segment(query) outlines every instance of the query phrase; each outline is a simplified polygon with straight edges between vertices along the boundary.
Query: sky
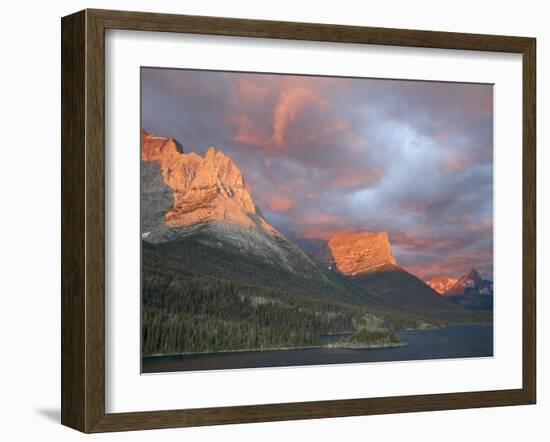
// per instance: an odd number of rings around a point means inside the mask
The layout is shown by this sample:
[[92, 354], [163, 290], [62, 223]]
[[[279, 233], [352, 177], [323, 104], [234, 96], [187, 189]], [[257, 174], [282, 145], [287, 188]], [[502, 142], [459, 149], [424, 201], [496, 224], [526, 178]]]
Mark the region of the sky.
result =
[[458, 277], [475, 267], [483, 276], [493, 274], [493, 86], [480, 84], [226, 72], [141, 68], [141, 128], [156, 135], [174, 138], [181, 143], [185, 152], [193, 151], [202, 155], [210, 145], [230, 156], [242, 172], [253, 199], [268, 221], [287, 236], [312, 253], [337, 231], [387, 230], [399, 265], [424, 279], [440, 274]]

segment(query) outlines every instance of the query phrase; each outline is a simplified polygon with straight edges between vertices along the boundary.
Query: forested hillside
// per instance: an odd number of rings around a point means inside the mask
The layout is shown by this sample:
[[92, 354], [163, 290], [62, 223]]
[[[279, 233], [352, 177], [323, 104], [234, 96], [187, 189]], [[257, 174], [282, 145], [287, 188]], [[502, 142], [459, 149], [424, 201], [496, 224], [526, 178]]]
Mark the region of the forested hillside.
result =
[[[222, 277], [222, 269], [212, 268], [209, 272], [200, 259], [200, 247], [192, 241], [187, 244], [197, 253], [185, 253], [185, 242], [180, 241], [177, 246], [187, 256], [187, 262], [170, 256], [167, 250], [168, 244], [154, 245], [142, 242], [142, 334], [144, 355], [255, 349], [296, 347], [320, 345], [320, 335], [366, 329], [378, 330], [378, 334], [372, 336], [377, 340], [391, 334], [382, 320], [370, 314], [368, 310], [359, 306], [335, 301], [327, 294], [316, 297], [312, 294], [314, 290], [312, 285], [311, 292], [305, 289], [303, 281], [292, 289], [292, 282], [274, 269], [264, 268], [264, 272], [274, 271], [268, 283], [262, 282], [261, 266], [257, 265], [256, 272], [245, 265], [246, 272], [238, 273], [241, 266], [238, 261], [227, 261], [227, 278]], [[254, 274], [259, 280], [254, 283]]]

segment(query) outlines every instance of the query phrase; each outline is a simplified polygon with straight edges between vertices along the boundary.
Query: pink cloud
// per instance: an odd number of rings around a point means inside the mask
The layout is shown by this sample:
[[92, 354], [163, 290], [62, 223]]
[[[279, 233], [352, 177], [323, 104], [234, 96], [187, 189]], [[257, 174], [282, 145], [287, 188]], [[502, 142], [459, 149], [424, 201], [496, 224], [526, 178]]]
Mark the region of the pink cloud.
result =
[[379, 168], [374, 168], [367, 171], [358, 172], [356, 171], [346, 171], [343, 175], [335, 177], [329, 182], [331, 185], [342, 186], [349, 186], [370, 185], [379, 182], [383, 178], [384, 174], [383, 169]]
[[342, 220], [338, 217], [330, 214], [318, 213], [320, 214], [306, 216], [301, 219], [301, 223], [304, 227], [304, 231], [300, 232], [303, 237], [310, 239], [320, 239], [327, 240], [336, 232], [343, 229], [343, 225]]
[[448, 256], [442, 256], [428, 263], [410, 264], [405, 266], [406, 270], [425, 280], [439, 274], [453, 277], [460, 277], [467, 273], [470, 269], [475, 268], [482, 273], [487, 272], [491, 272], [492, 268], [486, 268], [486, 263], [492, 261], [492, 253], [476, 251], [469, 253], [451, 254]]
[[451, 238], [436, 238], [429, 235], [422, 236], [413, 234], [406, 232], [400, 232], [392, 235], [391, 240], [404, 249], [414, 251], [423, 249], [446, 248], [453, 248], [456, 244], [458, 240]]
[[281, 192], [290, 194], [295, 193], [299, 189], [304, 189], [308, 183], [306, 178], [302, 177], [293, 177], [280, 182], [276, 184], [276, 188]]
[[297, 78], [289, 77], [285, 84], [281, 89], [278, 100], [273, 112], [273, 129], [272, 140], [274, 144], [280, 147], [285, 144], [285, 133], [287, 128], [296, 118], [298, 114], [302, 112], [307, 104], [315, 104], [321, 106], [326, 106], [327, 102], [310, 82], [305, 81], [301, 78]]
[[291, 198], [287, 196], [279, 195], [272, 195], [264, 194], [261, 199], [261, 207], [268, 211], [277, 212], [286, 211], [296, 206], [296, 202]]
[[249, 77], [241, 78], [235, 82], [235, 90], [234, 92], [238, 99], [243, 100], [254, 103], [254, 102], [258, 102], [266, 98], [269, 93], [269, 89], [267, 85], [262, 84], [258, 81], [253, 80]]
[[445, 171], [451, 173], [456, 172], [460, 172], [472, 165], [472, 158], [460, 157], [456, 157], [445, 161], [444, 165]]
[[270, 156], [278, 153], [289, 145], [304, 144], [315, 142], [318, 138], [335, 134], [339, 136], [351, 129], [350, 123], [340, 119], [322, 123], [318, 130], [301, 130], [300, 119], [310, 106], [316, 109], [327, 108], [329, 104], [329, 95], [336, 90], [348, 89], [350, 85], [344, 80], [336, 78], [318, 78], [295, 76], [268, 76], [255, 78], [244, 75], [233, 83], [232, 92], [236, 107], [233, 114], [227, 117], [226, 121], [232, 132], [232, 138], [235, 142], [260, 147]]
[[259, 128], [249, 116], [243, 113], [237, 114], [228, 116], [226, 120], [231, 126], [233, 130], [233, 140], [240, 143], [258, 146], [265, 146], [270, 142], [261, 132]]
[[426, 211], [428, 206], [428, 203], [411, 202], [400, 203], [400, 207], [411, 211], [415, 213], [422, 213]]
[[476, 95], [471, 94], [469, 95], [465, 95], [463, 101], [464, 108], [468, 111], [472, 113], [476, 116], [486, 113], [491, 113], [493, 110], [493, 98], [492, 94], [484, 95], [480, 96], [476, 94]]
[[318, 227], [316, 228], [306, 229], [302, 234], [304, 238], [311, 239], [317, 239], [328, 240], [335, 232], [335, 230], [329, 227]]
[[452, 216], [450, 216], [446, 219], [450, 222], [465, 222], [469, 220], [470, 218], [470, 214], [468, 213], [463, 213], [461, 214], [456, 215]]
[[[464, 248], [464, 244], [470, 242], [473, 234], [477, 237], [484, 237], [492, 231], [492, 220], [487, 220], [477, 224], [465, 225], [458, 234], [451, 237], [432, 235], [429, 229], [422, 233], [400, 232], [391, 236], [391, 242], [407, 253], [419, 252], [423, 254], [427, 254], [437, 258], [421, 259], [417, 262], [401, 263], [407, 270], [424, 279], [440, 274], [457, 277], [463, 275], [472, 268], [476, 268], [481, 272], [492, 271], [491, 266], [487, 264], [492, 262], [492, 250], [485, 250], [475, 247], [475, 242]], [[457, 219], [469, 219], [469, 214], [457, 215]], [[397, 257], [399, 263], [399, 255]]]
[[488, 231], [492, 231], [493, 227], [493, 220], [491, 219], [487, 219], [480, 222], [482, 223], [476, 224], [471, 224], [466, 226], [465, 229], [466, 232], [473, 233]]
[[440, 131], [434, 134], [433, 138], [437, 143], [441, 144], [447, 141], [454, 133], [450, 130], [446, 130]]
[[337, 121], [331, 122], [323, 126], [323, 132], [326, 134], [348, 130], [350, 129], [350, 125], [348, 122], [340, 120], [335, 120]]

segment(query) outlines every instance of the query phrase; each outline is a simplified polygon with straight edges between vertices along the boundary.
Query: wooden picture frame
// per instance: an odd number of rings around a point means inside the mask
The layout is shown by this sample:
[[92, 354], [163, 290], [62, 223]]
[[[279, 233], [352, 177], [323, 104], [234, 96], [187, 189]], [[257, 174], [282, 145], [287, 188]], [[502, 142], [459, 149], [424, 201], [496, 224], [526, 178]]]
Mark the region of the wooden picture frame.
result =
[[[62, 424], [84, 432], [98, 432], [301, 419], [529, 404], [536, 401], [536, 312], [535, 299], [536, 277], [536, 69], [536, 42], [533, 38], [301, 23], [99, 10], [84, 10], [62, 19], [62, 362]], [[315, 41], [516, 53], [522, 55], [523, 73], [523, 295], [523, 384], [519, 389], [323, 401], [123, 413], [105, 413], [105, 402], [105, 125], [105, 29], [152, 31]]]

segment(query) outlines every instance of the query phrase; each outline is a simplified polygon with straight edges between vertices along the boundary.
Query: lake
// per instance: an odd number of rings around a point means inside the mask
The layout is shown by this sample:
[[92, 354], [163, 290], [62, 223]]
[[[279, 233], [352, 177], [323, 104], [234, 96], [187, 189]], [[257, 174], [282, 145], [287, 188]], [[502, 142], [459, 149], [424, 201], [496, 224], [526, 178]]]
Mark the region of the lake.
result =
[[[402, 361], [455, 358], [490, 357], [493, 355], [493, 323], [481, 324], [457, 324], [442, 328], [427, 330], [404, 330], [398, 332], [400, 339], [408, 345], [392, 348], [370, 349], [322, 348], [282, 350], [254, 351], [146, 357], [142, 358], [142, 373], [151, 373], [202, 370], [294, 366], [358, 363], [373, 362]], [[333, 342], [341, 336], [322, 336], [322, 343]]]

